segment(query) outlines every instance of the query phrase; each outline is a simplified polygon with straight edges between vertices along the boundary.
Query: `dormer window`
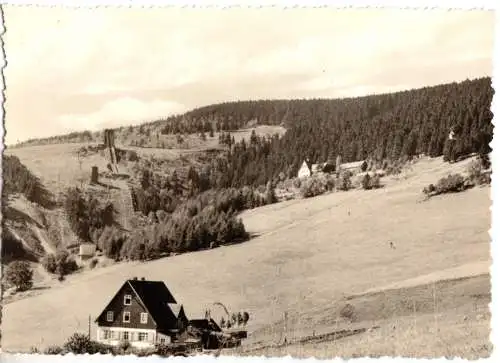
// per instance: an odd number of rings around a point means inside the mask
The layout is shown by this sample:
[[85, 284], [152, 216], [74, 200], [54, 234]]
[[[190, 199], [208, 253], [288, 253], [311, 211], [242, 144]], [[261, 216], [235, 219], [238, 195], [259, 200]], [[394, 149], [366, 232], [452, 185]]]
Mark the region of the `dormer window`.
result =
[[106, 314], [106, 321], [109, 322], [113, 322], [114, 318], [114, 316], [113, 311], [108, 311]]
[[124, 298], [124, 305], [131, 305], [132, 297], [131, 295], [125, 295]]

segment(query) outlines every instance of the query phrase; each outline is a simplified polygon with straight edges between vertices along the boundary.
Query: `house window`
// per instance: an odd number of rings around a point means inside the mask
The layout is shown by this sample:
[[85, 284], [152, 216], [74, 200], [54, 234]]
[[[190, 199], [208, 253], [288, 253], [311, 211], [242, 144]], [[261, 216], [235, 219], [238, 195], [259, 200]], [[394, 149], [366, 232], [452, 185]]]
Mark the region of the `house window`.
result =
[[123, 322], [125, 323], [129, 323], [130, 321], [130, 312], [127, 312], [127, 311], [123, 313]]
[[111, 339], [111, 331], [109, 330], [104, 330], [103, 333], [103, 338], [106, 340]]
[[143, 332], [139, 332], [138, 335], [138, 341], [147, 341], [148, 339], [148, 333]]
[[143, 313], [140, 314], [140, 322], [143, 324], [147, 324], [148, 318], [148, 314], [143, 312]]
[[160, 338], [160, 342], [161, 344], [165, 344], [165, 338]]
[[124, 305], [131, 305], [132, 297], [131, 295], [125, 295], [124, 298]]
[[126, 341], [130, 340], [129, 339], [129, 333], [128, 331], [124, 331], [122, 334], [122, 339]]
[[113, 311], [108, 311], [106, 315], [106, 320], [109, 322], [113, 322], [114, 318], [114, 316]]

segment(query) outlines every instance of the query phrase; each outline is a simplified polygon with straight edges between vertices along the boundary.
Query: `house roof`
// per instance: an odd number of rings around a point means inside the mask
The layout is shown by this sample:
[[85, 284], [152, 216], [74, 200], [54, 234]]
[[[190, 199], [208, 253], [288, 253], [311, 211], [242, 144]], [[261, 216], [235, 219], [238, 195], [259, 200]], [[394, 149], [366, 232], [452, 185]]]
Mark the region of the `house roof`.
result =
[[145, 306], [154, 321], [155, 321], [159, 328], [168, 327], [175, 325], [174, 321], [178, 319], [178, 314], [171, 310], [170, 304], [176, 304], [176, 301], [164, 283], [165, 282], [159, 281], [128, 280], [127, 283], [129, 283]]
[[311, 169], [314, 170], [321, 170], [327, 166], [328, 164], [328, 162], [321, 162], [323, 163], [312, 164]]
[[312, 164], [311, 162], [306, 159], [305, 159], [301, 165], [302, 168], [304, 165], [305, 164], [309, 170], [311, 170]]
[[81, 242], [79, 246], [82, 247], [95, 247], [97, 246], [93, 243], [89, 242], [83, 242], [82, 244]]
[[167, 287], [163, 281], [132, 280], [127, 280], [127, 284], [128, 282], [144, 303], [149, 310], [150, 306], [154, 311], [154, 307], [160, 302], [164, 304], [177, 304], [176, 300], [170, 292]]
[[201, 330], [209, 330], [218, 332], [222, 332], [222, 330], [213, 319], [193, 319], [189, 321], [189, 325]]
[[177, 318], [184, 307], [180, 304], [172, 303], [168, 303], [168, 305], [170, 309], [174, 314]]
[[[178, 305], [175, 299], [168, 289], [164, 282], [160, 281], [132, 280], [127, 280], [117, 292], [110, 302], [114, 300], [119, 293], [126, 285], [130, 286], [144, 306], [150, 315], [152, 319], [157, 325], [159, 329], [174, 326], [182, 307], [177, 311], [172, 310], [171, 305]], [[97, 321], [106, 310], [107, 306], [96, 320]]]
[[358, 161], [347, 163], [341, 164], [341, 168], [346, 169], [356, 168], [361, 167], [362, 163], [363, 165], [364, 160], [360, 160], [362, 161]]

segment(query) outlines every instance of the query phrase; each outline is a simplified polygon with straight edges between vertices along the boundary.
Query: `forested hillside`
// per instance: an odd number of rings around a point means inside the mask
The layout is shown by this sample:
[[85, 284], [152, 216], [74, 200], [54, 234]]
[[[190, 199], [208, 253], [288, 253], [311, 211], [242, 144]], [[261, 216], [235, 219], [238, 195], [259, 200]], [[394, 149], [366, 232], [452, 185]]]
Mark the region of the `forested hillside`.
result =
[[290, 145], [289, 150], [296, 150], [299, 145], [299, 153], [310, 154], [314, 158], [326, 158], [329, 151], [342, 154], [346, 160], [360, 159], [372, 154], [382, 158], [386, 157], [393, 158], [416, 152], [438, 155], [442, 152], [445, 140], [451, 127], [456, 127], [461, 148], [474, 149], [476, 140], [483, 132], [491, 134], [491, 115], [490, 108], [493, 92], [490, 78], [482, 78], [474, 80], [388, 94], [343, 99], [279, 100], [246, 101], [226, 103], [199, 108], [180, 116], [176, 116], [156, 122], [165, 123], [162, 133], [193, 133], [210, 130], [213, 124], [216, 130], [230, 131], [246, 127], [250, 123], [275, 125], [284, 124], [289, 131], [282, 142]]
[[[260, 124], [275, 125], [284, 125], [287, 131], [283, 137], [265, 138], [255, 136], [248, 142], [242, 140], [235, 144], [230, 137], [219, 134], [221, 141], [229, 146], [230, 151], [225, 158], [217, 158], [212, 165], [213, 186], [224, 187], [263, 184], [282, 173], [289, 177], [294, 175], [304, 158], [309, 158], [312, 162], [323, 161], [340, 154], [344, 162], [370, 158], [378, 161], [399, 159], [423, 153], [435, 157], [446, 152], [451, 159], [472, 152], [488, 152], [493, 132], [491, 106], [493, 91], [490, 77], [388, 94], [342, 99], [279, 100], [244, 101], [218, 104], [199, 108], [182, 115], [174, 116], [135, 127], [121, 128], [123, 132], [151, 135], [151, 128], [166, 134], [183, 134], [215, 131], [226, 132]], [[59, 143], [89, 138], [87, 133], [74, 133], [65, 137], [58, 137]], [[456, 141], [451, 149], [447, 143], [448, 134], [453, 127]]]
[[[493, 136], [492, 114], [490, 109], [493, 93], [490, 77], [474, 80], [390, 94], [335, 100], [305, 100], [240, 102], [202, 108], [186, 114], [183, 122], [189, 125], [202, 125], [204, 121], [218, 120], [223, 130], [241, 127], [249, 120], [254, 120], [258, 123], [286, 122], [287, 132], [283, 137], [261, 138], [254, 135], [248, 144], [244, 139], [232, 146], [231, 137], [221, 137], [222, 141], [232, 147], [225, 163], [218, 159], [215, 168], [220, 176], [217, 186], [222, 187], [264, 183], [282, 173], [289, 177], [294, 176], [303, 159], [308, 158], [313, 162], [324, 161], [340, 154], [345, 162], [370, 158], [379, 162], [409, 157], [422, 153], [435, 157], [446, 153], [446, 159], [455, 159], [462, 155], [474, 152], [486, 153], [490, 151], [489, 144]], [[451, 129], [456, 133], [453, 146], [447, 139]], [[176, 130], [175, 124], [167, 124], [164, 130]]]

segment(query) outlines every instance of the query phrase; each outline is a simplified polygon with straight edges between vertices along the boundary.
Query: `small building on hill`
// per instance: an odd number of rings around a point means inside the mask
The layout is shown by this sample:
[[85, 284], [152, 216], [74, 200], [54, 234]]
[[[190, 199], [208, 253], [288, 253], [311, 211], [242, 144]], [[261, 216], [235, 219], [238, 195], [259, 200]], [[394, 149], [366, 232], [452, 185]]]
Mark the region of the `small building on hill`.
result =
[[324, 163], [313, 164], [311, 170], [312, 168], [312, 174], [321, 173], [319, 172], [326, 173], [330, 173], [335, 171], [335, 166], [333, 163], [329, 162], [322, 162]]
[[304, 160], [298, 172], [298, 178], [304, 178], [312, 176], [313, 174], [322, 173], [330, 173], [334, 171], [335, 171], [335, 166], [333, 163], [329, 162], [325, 162], [321, 163], [313, 164], [306, 160]]
[[358, 161], [347, 163], [341, 164], [340, 167], [340, 171], [344, 171], [345, 170], [350, 171], [354, 174], [357, 174], [363, 171], [362, 168], [363, 168], [363, 164], [367, 162], [364, 160], [360, 160], [362, 161]]
[[79, 257], [82, 261], [87, 260], [95, 256], [96, 250], [96, 245], [92, 243], [81, 243], [79, 247], [78, 255]]
[[98, 325], [97, 332], [97, 341], [107, 345], [118, 345], [126, 340], [134, 347], [139, 348], [147, 348], [152, 347], [156, 344], [169, 344], [174, 341], [187, 329], [188, 321], [183, 306], [178, 304], [166, 286], [162, 281], [152, 281], [133, 279], [127, 281], [121, 286], [95, 321]]
[[311, 167], [311, 174], [315, 174], [322, 171], [322, 163], [317, 163], [319, 164], [312, 164]]
[[299, 178], [303, 178], [310, 177], [312, 174], [312, 166], [309, 162], [308, 160], [304, 160], [300, 168], [299, 169], [297, 177]]

